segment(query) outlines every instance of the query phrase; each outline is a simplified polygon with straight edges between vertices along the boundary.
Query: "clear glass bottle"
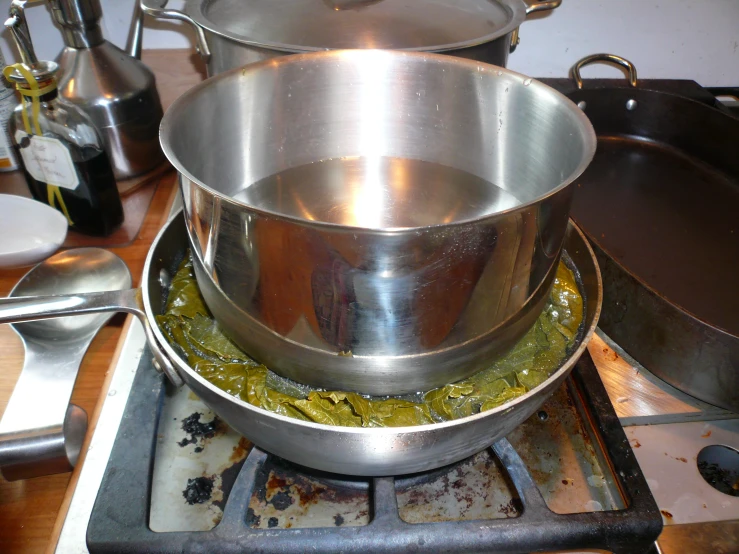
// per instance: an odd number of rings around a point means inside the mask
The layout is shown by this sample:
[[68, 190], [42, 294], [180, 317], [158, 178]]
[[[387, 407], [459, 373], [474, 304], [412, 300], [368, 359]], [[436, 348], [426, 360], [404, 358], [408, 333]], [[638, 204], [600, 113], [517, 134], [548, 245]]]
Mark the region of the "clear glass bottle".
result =
[[71, 228], [86, 234], [105, 236], [113, 232], [123, 221], [123, 210], [112, 168], [101, 136], [88, 116], [77, 107], [59, 96], [54, 75], [58, 67], [56, 63], [36, 60], [21, 10], [14, 12], [15, 2], [11, 2], [11, 17], [5, 24], [13, 32], [24, 62], [7, 67], [3, 73], [14, 83], [21, 96], [21, 102], [15, 109], [9, 123], [9, 129], [19, 163], [34, 198], [50, 205], [63, 213], [67, 218]]

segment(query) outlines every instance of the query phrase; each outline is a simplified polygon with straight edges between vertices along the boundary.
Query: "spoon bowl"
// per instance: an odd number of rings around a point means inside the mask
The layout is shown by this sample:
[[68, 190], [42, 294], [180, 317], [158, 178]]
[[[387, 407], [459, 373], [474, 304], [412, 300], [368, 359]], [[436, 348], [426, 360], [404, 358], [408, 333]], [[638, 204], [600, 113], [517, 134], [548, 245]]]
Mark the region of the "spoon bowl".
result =
[[[106, 250], [98, 248], [79, 248], [65, 251], [51, 257], [36, 266], [23, 277], [10, 293], [10, 297], [25, 297], [55, 295], [65, 295], [127, 289], [132, 286], [132, 278], [129, 270], [124, 261], [116, 255]], [[72, 316], [13, 324], [16, 331], [23, 335], [46, 340], [59, 340], [77, 339], [96, 333], [113, 314], [104, 312], [90, 315]]]

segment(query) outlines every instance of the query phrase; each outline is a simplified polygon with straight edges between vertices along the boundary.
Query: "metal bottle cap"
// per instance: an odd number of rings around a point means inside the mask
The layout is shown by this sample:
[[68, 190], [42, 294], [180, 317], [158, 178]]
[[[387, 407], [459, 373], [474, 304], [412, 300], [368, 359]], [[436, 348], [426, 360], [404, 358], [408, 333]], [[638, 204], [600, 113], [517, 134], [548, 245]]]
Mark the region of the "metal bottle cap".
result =
[[[49, 80], [53, 77], [59, 66], [54, 61], [39, 61], [35, 53], [25, 15], [24, 10], [27, 0], [12, 0], [9, 11], [9, 17], [5, 22], [5, 26], [11, 31], [16, 44], [20, 53], [22, 62], [27, 68], [38, 82]], [[9, 79], [17, 83], [25, 83], [26, 79], [18, 70], [14, 70], [9, 76]]]

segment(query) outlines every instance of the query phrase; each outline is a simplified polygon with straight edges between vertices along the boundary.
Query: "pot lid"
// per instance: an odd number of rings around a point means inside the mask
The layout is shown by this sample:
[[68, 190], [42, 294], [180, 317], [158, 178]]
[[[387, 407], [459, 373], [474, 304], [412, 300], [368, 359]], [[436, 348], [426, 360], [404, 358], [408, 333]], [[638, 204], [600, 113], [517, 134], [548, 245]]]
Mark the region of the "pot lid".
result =
[[239, 0], [189, 0], [186, 11], [201, 26], [215, 33], [244, 43], [292, 52], [350, 48], [371, 48], [434, 51], [441, 51], [477, 45], [505, 35], [520, 25], [526, 17], [526, 4], [522, 0]]

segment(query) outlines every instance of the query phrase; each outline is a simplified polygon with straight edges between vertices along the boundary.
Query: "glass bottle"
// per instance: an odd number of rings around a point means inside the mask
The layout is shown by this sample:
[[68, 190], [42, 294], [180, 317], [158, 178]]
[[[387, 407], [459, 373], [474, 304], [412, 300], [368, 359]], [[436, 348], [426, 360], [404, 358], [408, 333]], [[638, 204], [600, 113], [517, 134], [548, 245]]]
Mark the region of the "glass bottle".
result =
[[37, 60], [33, 51], [22, 11], [14, 13], [15, 0], [11, 5], [11, 18], [4, 23], [13, 32], [24, 62], [10, 66], [4, 70], [6, 77], [15, 83], [22, 101], [15, 109], [9, 123], [9, 129], [19, 163], [34, 198], [50, 205], [65, 214], [71, 228], [86, 234], [104, 236], [111, 234], [123, 222], [123, 209], [110, 161], [104, 149], [103, 139], [87, 115], [78, 108], [59, 96], [54, 75], [57, 69], [57, 63]]

